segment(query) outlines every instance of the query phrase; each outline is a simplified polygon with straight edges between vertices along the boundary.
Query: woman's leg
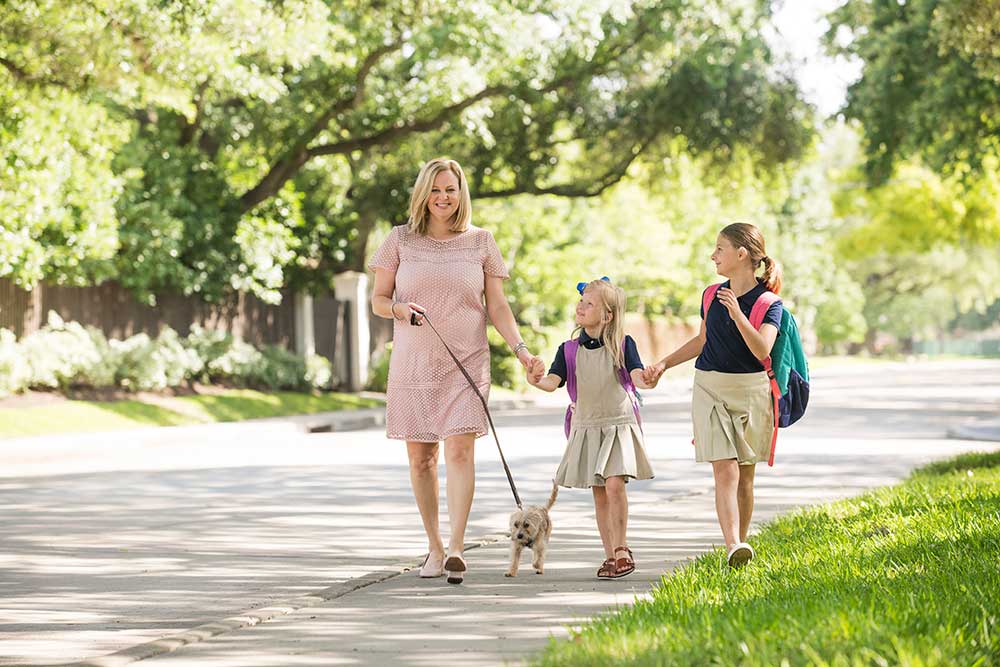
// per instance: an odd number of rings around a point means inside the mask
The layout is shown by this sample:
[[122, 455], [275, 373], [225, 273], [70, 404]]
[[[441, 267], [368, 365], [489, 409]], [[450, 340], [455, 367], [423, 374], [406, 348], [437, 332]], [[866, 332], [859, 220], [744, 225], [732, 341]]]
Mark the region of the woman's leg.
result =
[[754, 488], [755, 464], [739, 466], [738, 494], [739, 530], [740, 542], [746, 542], [753, 511], [754, 507]]
[[727, 549], [731, 548], [738, 543], [740, 514], [737, 498], [739, 479], [739, 466], [735, 458], [723, 460], [712, 461], [715, 484], [715, 499], [717, 515]]
[[429, 552], [432, 559], [444, 556], [444, 546], [440, 535], [438, 498], [439, 490], [437, 470], [439, 443], [415, 442], [407, 442], [411, 485], [428, 539]]
[[474, 454], [475, 434], [470, 433], [451, 436], [445, 440], [445, 451], [447, 495], [447, 501], [451, 531], [448, 549], [448, 554], [462, 555], [464, 548], [464, 536], [473, 500], [475, 484]]
[[613, 558], [613, 551], [616, 544], [612, 541], [612, 537], [610, 527], [610, 521], [608, 497], [604, 486], [593, 486], [592, 489], [594, 499], [596, 519], [599, 532], [605, 552], [605, 558]]
[[613, 549], [616, 547], [627, 546], [627, 538], [628, 502], [624, 477], [618, 476], [606, 478], [606, 484], [605, 488], [608, 500], [609, 530]]

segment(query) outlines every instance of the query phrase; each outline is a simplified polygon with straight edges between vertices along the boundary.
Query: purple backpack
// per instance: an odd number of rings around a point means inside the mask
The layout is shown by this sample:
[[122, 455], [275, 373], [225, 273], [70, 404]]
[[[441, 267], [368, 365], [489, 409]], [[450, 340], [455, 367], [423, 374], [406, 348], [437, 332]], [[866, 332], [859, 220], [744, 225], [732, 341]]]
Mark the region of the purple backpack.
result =
[[[567, 371], [566, 386], [572, 404], [567, 407], [564, 423], [564, 428], [567, 439], [569, 437], [573, 412], [573, 406], [577, 399], [576, 362], [576, 358], [579, 348], [579, 342], [577, 338], [565, 342], [563, 347]], [[635, 387], [628, 370], [625, 367], [618, 369], [620, 383], [628, 395], [641, 429], [641, 421]], [[621, 343], [623, 356], [625, 351], [625, 340]]]

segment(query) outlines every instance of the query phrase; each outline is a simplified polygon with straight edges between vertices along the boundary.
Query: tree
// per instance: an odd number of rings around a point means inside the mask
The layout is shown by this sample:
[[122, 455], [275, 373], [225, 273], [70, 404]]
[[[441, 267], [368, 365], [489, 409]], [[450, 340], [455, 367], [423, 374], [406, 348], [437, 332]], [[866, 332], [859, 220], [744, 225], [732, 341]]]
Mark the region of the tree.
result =
[[[337, 271], [362, 268], [367, 239], [377, 225], [402, 221], [412, 180], [424, 159], [446, 152], [464, 162], [478, 199], [527, 194], [596, 196], [620, 180], [640, 155], [653, 158], [677, 137], [684, 137], [690, 150], [723, 162], [744, 148], [764, 167], [796, 157], [810, 139], [809, 113], [791, 80], [777, 73], [760, 30], [768, 15], [767, 2], [708, 2], [697, 8], [682, 0], [613, 1], [470, 0], [462, 3], [432, 3], [415, 0], [324, 2], [320, 0], [214, 0], [201, 3], [43, 0], [13, 0], [0, 9], [0, 88], [20, 96], [60, 90], [90, 112], [107, 114], [109, 126], [128, 129], [103, 143], [112, 165], [80, 164], [77, 169], [107, 184], [98, 201], [115, 209], [118, 226], [111, 269], [104, 248], [77, 274], [96, 281], [111, 274], [147, 298], [164, 289], [212, 296], [235, 287], [275, 300], [281, 287], [326, 288]], [[48, 262], [26, 272], [18, 260], [41, 242], [38, 231], [26, 231], [18, 213], [1, 211], [9, 237], [28, 239], [0, 274], [15, 274], [22, 283], [61, 276]]]
[[841, 176], [843, 187], [833, 200], [841, 225], [833, 239], [840, 265], [863, 287], [865, 296], [864, 312], [870, 334], [879, 331], [892, 334], [906, 346], [916, 338], [935, 336], [947, 330], [958, 315], [986, 311], [1000, 296], [1000, 174], [995, 160], [986, 161], [983, 173], [972, 182], [963, 182], [956, 177], [944, 178], [919, 164], [903, 164], [893, 179], [877, 189], [860, 185], [857, 170], [848, 170]]
[[997, 1], [966, 0], [850, 0], [829, 15], [831, 26], [826, 38], [830, 52], [860, 58], [864, 63], [862, 77], [849, 87], [845, 116], [860, 121], [865, 131], [866, 173], [871, 184], [881, 184], [890, 178], [897, 163], [916, 158], [934, 170], [961, 174], [980, 172], [984, 161], [1000, 153], [1000, 69], [997, 65]]

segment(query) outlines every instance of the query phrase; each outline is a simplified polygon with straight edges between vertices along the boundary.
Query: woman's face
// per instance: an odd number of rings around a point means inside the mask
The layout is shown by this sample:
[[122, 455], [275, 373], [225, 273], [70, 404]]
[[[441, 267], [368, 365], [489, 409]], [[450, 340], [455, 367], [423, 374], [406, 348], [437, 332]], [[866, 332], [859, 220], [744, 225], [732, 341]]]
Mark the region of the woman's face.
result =
[[609, 315], [600, 297], [592, 290], [585, 289], [576, 308], [576, 324], [586, 328], [596, 328], [606, 321]]
[[460, 191], [458, 177], [448, 169], [440, 172], [435, 176], [427, 205], [431, 217], [443, 221], [447, 221], [457, 213]]
[[716, 264], [717, 273], [726, 277], [732, 277], [735, 272], [746, 258], [746, 251], [735, 247], [728, 238], [720, 234], [717, 239], [716, 247], [711, 257], [712, 261]]

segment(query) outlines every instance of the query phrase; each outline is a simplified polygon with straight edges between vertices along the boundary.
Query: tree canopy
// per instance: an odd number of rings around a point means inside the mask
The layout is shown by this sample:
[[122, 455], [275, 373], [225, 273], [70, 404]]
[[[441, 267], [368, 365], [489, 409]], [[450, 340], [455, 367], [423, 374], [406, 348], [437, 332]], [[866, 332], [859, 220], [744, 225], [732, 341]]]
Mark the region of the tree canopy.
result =
[[890, 178], [897, 163], [919, 158], [934, 170], [962, 175], [981, 173], [984, 162], [1000, 154], [1000, 1], [991, 0], [849, 0], [828, 16], [832, 25], [825, 39], [831, 52], [860, 58], [864, 64], [861, 78], [849, 87], [845, 115], [861, 122], [865, 132], [866, 172], [871, 183], [880, 185]]
[[362, 267], [367, 240], [375, 225], [402, 221], [414, 175], [424, 160], [444, 153], [463, 161], [478, 199], [502, 199], [518, 194], [595, 196], [621, 180], [640, 157], [654, 163], [680, 137], [691, 154], [724, 163], [743, 150], [759, 167], [772, 167], [800, 155], [811, 136], [811, 115], [790, 78], [776, 69], [761, 30], [769, 12], [768, 2], [565, 0], [472, 0], [462, 3], [433, 3], [416, 0], [329, 3], [321, 0], [207, 0], [201, 3], [110, 0], [10, 0], [0, 8], [0, 132], [5, 168], [0, 175], [0, 272], [28, 287], [41, 279], [82, 285], [114, 277], [148, 300], [166, 290], [213, 297], [229, 289], [248, 290], [273, 301], [283, 286], [320, 289], [340, 270]]

